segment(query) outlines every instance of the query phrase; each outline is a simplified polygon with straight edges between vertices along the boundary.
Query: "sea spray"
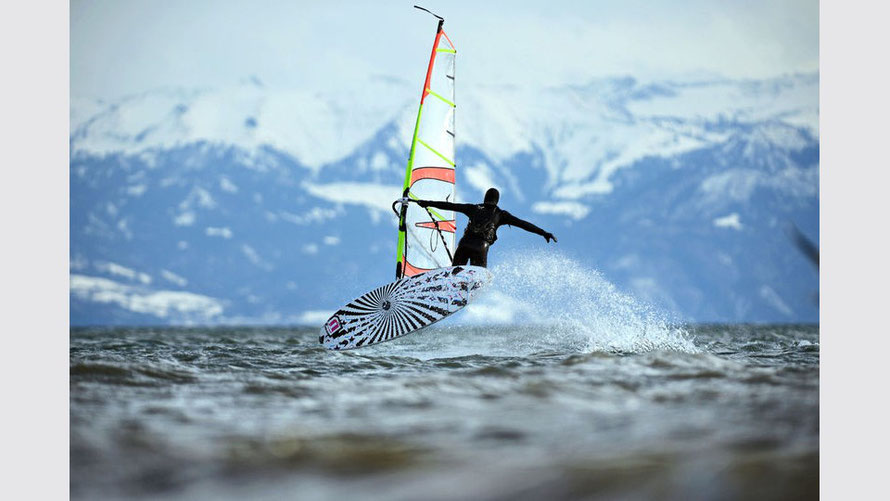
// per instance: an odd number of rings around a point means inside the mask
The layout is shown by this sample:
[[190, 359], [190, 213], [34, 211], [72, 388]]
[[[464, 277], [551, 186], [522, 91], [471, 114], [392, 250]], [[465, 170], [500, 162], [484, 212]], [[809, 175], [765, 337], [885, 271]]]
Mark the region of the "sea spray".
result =
[[548, 250], [507, 254], [492, 269], [495, 279], [489, 290], [467, 308], [463, 315], [455, 319], [455, 323], [483, 325], [500, 324], [533, 326], [534, 336], [524, 336], [510, 340], [517, 343], [530, 342], [542, 350], [568, 348], [583, 351], [639, 352], [652, 350], [699, 351], [692, 342], [688, 333], [670, 320], [666, 314], [620, 290], [600, 273], [561, 253]]

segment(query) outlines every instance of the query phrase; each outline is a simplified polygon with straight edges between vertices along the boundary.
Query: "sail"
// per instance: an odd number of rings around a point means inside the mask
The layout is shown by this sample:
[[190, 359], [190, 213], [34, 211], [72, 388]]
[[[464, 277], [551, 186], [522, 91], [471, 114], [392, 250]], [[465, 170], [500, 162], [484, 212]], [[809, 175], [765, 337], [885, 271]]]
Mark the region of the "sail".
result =
[[[424, 83], [403, 186], [403, 195], [413, 199], [436, 200], [455, 202], [455, 112], [454, 85], [456, 49], [443, 29], [444, 20], [440, 18]], [[437, 268], [451, 265], [456, 229], [454, 212], [429, 208], [425, 209], [414, 203], [401, 206], [397, 250], [397, 278], [414, 275]]]

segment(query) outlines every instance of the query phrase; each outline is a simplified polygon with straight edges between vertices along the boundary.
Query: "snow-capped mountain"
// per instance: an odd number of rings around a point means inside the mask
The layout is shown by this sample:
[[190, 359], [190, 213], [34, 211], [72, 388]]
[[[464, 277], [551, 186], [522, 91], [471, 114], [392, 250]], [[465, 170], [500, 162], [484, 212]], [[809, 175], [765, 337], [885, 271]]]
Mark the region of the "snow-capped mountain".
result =
[[[255, 78], [233, 88], [157, 90], [111, 102], [71, 99], [71, 320], [73, 324], [157, 323], [314, 323], [351, 298], [394, 277], [395, 221], [389, 206], [399, 195], [419, 90], [397, 79], [380, 78], [351, 88], [323, 91], [267, 89]], [[551, 251], [566, 253], [603, 273], [619, 287], [691, 321], [818, 321], [818, 274], [785, 233], [791, 223], [818, 243], [819, 199], [818, 75], [794, 75], [774, 79], [641, 82], [628, 78], [596, 80], [583, 85], [542, 88], [457, 86], [458, 198], [474, 202], [491, 185], [502, 190], [502, 207], [555, 233], [561, 240]], [[489, 260], [513, 250], [547, 245], [542, 239], [504, 227]]]

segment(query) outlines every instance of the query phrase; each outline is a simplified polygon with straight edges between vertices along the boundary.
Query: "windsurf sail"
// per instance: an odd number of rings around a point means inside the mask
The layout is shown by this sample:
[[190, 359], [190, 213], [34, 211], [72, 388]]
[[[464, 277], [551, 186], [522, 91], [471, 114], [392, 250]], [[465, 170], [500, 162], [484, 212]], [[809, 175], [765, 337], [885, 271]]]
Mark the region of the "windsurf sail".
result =
[[[403, 197], [412, 199], [439, 200], [455, 202], [455, 109], [454, 86], [456, 49], [443, 29], [444, 19], [434, 14], [439, 20], [423, 87], [403, 185]], [[425, 209], [416, 204], [402, 204], [399, 216], [396, 277], [411, 276], [434, 269], [451, 265], [456, 229], [454, 211], [444, 211], [431, 208]]]

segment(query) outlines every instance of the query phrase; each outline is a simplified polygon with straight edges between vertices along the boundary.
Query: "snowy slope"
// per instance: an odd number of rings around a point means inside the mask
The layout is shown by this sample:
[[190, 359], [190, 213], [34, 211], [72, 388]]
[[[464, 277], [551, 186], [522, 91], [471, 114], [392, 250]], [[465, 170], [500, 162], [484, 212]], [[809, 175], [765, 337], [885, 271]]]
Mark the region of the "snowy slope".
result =
[[[343, 92], [269, 89], [253, 78], [232, 89], [162, 89], [108, 103], [71, 99], [71, 260], [72, 323], [261, 322], [312, 322], [347, 299], [392, 277], [394, 266], [394, 221], [388, 205], [398, 196], [416, 107], [417, 89], [396, 79], [379, 78]], [[503, 205], [561, 236], [559, 249], [599, 269], [617, 285], [690, 320], [815, 321], [819, 315], [811, 296], [818, 288], [818, 276], [791, 244], [783, 229], [791, 221], [818, 243], [818, 75], [795, 75], [761, 81], [640, 82], [626, 77], [556, 88], [458, 87], [458, 194], [463, 200], [475, 200], [491, 185], [502, 189]], [[539, 242], [506, 228], [491, 257]]]

